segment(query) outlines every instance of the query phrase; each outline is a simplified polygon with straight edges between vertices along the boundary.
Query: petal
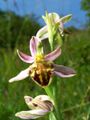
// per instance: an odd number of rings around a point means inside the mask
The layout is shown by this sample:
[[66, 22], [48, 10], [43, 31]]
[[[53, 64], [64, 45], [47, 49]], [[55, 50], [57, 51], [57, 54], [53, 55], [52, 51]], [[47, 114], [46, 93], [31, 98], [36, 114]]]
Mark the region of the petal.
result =
[[34, 99], [30, 96], [24, 96], [24, 97], [26, 104], [27, 104], [33, 100]]
[[29, 76], [29, 72], [30, 68], [28, 68], [22, 71], [16, 76], [10, 79], [9, 81], [10, 83], [15, 81], [19, 81], [24, 79], [28, 77]]
[[34, 99], [42, 101], [52, 101], [50, 97], [46, 95], [39, 95], [34, 98]]
[[33, 63], [34, 62], [34, 58], [30, 56], [25, 54], [22, 52], [18, 50], [17, 51], [18, 55], [21, 60], [27, 63]]
[[[49, 111], [53, 108], [54, 102], [49, 96], [45, 95], [39, 95], [35, 97], [34, 100], [43, 101], [44, 103], [47, 107]], [[39, 101], [39, 103], [40, 103], [40, 102]]]
[[67, 15], [61, 18], [60, 21], [63, 23], [65, 23], [71, 20], [72, 16], [72, 14], [68, 14], [70, 15]]
[[58, 48], [56, 49], [52, 52], [50, 53], [45, 56], [45, 60], [48, 61], [50, 60], [51, 61], [55, 60], [58, 56], [59, 58], [60, 53], [61, 55], [61, 51], [60, 47], [56, 47]]
[[30, 109], [34, 109], [35, 108], [33, 104], [32, 103], [33, 98], [29, 96], [24, 96], [25, 102]]
[[60, 24], [59, 25], [61, 30], [64, 30], [64, 25], [60, 20]]
[[49, 110], [38, 109], [36, 110], [31, 110], [30, 113], [33, 114], [42, 116], [46, 114], [48, 111]]
[[43, 103], [45, 103], [48, 109], [48, 111], [52, 111], [54, 106], [52, 102], [50, 101], [46, 101]]
[[[35, 100], [32, 101], [33, 109], [42, 109], [47, 111], [51, 111], [51, 110], [53, 106], [53, 104], [49, 101], [42, 101], [33, 99]], [[51, 107], [50, 104], [49, 103], [51, 103]], [[48, 103], [47, 104], [47, 102], [48, 102]]]
[[30, 41], [30, 51], [32, 56], [36, 56], [35, 55], [37, 51], [37, 47], [40, 40], [38, 37], [33, 36]]
[[23, 119], [35, 119], [41, 117], [47, 113], [48, 111], [40, 109], [37, 109], [37, 110], [23, 111], [16, 113], [15, 116]]
[[48, 33], [47, 26], [42, 27], [37, 33], [36, 36], [40, 38], [42, 40], [46, 39], [47, 37], [48, 39]]
[[32, 97], [28, 96], [26, 96], [24, 97], [25, 101], [29, 108], [34, 109], [41, 109], [51, 111], [53, 107], [53, 102], [49, 99], [51, 98], [45, 95], [40, 95], [38, 96], [33, 99]]
[[61, 77], [71, 77], [75, 75], [76, 73], [73, 69], [62, 65], [59, 65], [53, 64], [54, 68], [54, 74], [55, 74]]

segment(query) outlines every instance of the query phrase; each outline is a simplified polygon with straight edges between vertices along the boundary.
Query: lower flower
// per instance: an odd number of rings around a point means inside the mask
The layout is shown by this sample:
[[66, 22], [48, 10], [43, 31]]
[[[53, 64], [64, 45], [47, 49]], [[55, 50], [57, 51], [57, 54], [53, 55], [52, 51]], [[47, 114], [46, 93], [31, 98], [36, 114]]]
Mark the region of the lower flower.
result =
[[53, 110], [54, 103], [50, 98], [49, 96], [45, 95], [40, 95], [38, 96], [34, 98], [33, 98], [29, 96], [25, 96], [24, 98], [26, 103], [31, 110], [27, 111], [21, 111], [15, 114], [15, 116], [20, 118], [23, 119], [35, 119], [41, 117], [45, 115], [51, 111]]

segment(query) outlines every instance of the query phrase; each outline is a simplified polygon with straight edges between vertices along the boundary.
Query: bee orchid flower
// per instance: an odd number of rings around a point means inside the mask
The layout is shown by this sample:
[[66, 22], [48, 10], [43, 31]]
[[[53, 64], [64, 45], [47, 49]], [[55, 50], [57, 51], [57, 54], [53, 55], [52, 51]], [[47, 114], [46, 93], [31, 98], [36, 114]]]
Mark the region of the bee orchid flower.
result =
[[26, 103], [31, 110], [26, 111], [22, 111], [15, 114], [15, 116], [20, 118], [23, 119], [35, 119], [41, 117], [45, 115], [51, 111], [53, 110], [54, 104], [52, 100], [51, 100], [49, 96], [45, 95], [40, 95], [38, 96], [34, 98], [33, 98], [29, 96], [25, 96], [24, 98]]
[[44, 55], [42, 47], [41, 48], [37, 46], [40, 46], [41, 42], [40, 38], [33, 36], [30, 41], [30, 46], [29, 44], [31, 55], [31, 56], [24, 53], [18, 50], [17, 49], [17, 53], [21, 60], [26, 63], [30, 63], [31, 65], [26, 69], [22, 71], [16, 76], [10, 79], [9, 81], [10, 83], [15, 81], [19, 81], [24, 79], [28, 77], [29, 76], [39, 85], [43, 87], [48, 86], [50, 82], [53, 75], [56, 75], [60, 77], [70, 77], [75, 75], [75, 71], [72, 69], [68, 67], [61, 65], [54, 64], [53, 61], [61, 55], [61, 49], [62, 48], [58, 47], [53, 51], [50, 53], [46, 55]]

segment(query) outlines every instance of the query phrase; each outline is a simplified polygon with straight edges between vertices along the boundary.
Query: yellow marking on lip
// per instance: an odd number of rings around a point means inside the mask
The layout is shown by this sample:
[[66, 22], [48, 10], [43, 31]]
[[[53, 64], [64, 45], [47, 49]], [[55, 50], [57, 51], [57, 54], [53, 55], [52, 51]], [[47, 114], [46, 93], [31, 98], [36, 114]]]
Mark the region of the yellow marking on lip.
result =
[[39, 78], [41, 83], [43, 83], [42, 76], [40, 73]]

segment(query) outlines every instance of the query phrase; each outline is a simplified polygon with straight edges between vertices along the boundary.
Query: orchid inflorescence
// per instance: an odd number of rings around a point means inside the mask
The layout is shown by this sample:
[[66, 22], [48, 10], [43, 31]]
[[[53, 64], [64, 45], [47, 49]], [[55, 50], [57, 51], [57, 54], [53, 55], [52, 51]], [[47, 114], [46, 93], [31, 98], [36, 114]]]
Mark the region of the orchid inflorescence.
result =
[[[61, 55], [61, 45], [58, 45], [55, 50], [54, 50], [47, 54], [44, 53], [43, 47], [42, 40], [49, 39], [49, 42], [52, 49], [53, 40], [50, 39], [55, 37], [51, 37], [49, 36], [53, 36], [58, 33], [56, 32], [59, 31], [60, 33], [60, 37], [61, 39], [64, 34], [64, 30], [63, 26], [65, 22], [69, 20], [71, 17], [71, 15], [66, 16], [62, 18], [61, 19], [57, 13], [49, 13], [51, 14], [47, 14], [46, 17], [43, 17], [47, 25], [42, 28], [37, 32], [36, 36], [32, 36], [32, 37], [30, 40], [29, 47], [31, 55], [28, 55], [24, 53], [19, 50], [17, 50], [17, 53], [20, 59], [24, 62], [30, 64], [29, 67], [22, 71], [17, 75], [9, 80], [10, 83], [16, 81], [20, 81], [30, 76], [35, 83], [44, 88], [48, 86], [51, 82], [53, 76], [56, 75], [60, 77], [71, 77], [75, 75], [77, 73], [72, 69], [63, 65], [58, 65], [53, 62], [53, 61]], [[21, 118], [24, 119], [34, 119], [42, 116], [47, 114], [49, 112], [53, 110], [54, 104], [53, 100], [50, 99], [49, 96], [45, 95], [40, 95], [34, 98], [27, 96], [24, 97], [26, 103], [31, 110], [27, 111], [23, 111], [16, 113], [16, 116]], [[52, 33], [52, 34], [49, 33], [53, 32]], [[52, 29], [53, 31], [50, 30]]]

